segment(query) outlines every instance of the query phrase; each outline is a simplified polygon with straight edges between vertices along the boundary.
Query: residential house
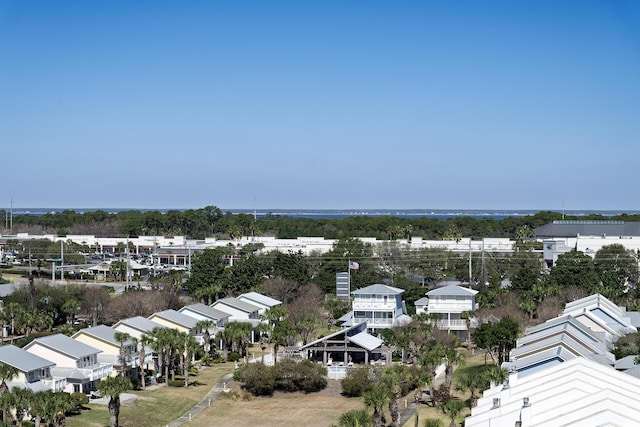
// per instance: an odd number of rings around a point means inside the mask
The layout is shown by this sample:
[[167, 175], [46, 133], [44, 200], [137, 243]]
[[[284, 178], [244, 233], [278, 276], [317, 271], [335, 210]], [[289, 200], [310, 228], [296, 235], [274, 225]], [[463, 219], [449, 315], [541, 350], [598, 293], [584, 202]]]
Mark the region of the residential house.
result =
[[220, 329], [224, 327], [231, 315], [225, 312], [201, 303], [196, 303], [180, 308], [178, 312], [200, 321], [206, 320], [214, 322], [217, 326], [213, 330], [209, 330], [210, 334], [214, 335], [217, 329]]
[[202, 337], [200, 333], [201, 332], [197, 327], [198, 320], [192, 317], [174, 310], [170, 309], [154, 313], [147, 318], [150, 320], [160, 324], [168, 328], [176, 330], [180, 332], [186, 333], [195, 337], [198, 343], [202, 345]]
[[98, 362], [112, 365], [115, 374], [122, 375], [123, 364], [124, 366], [124, 376], [133, 377], [137, 377], [137, 369], [140, 365], [138, 358], [136, 346], [131, 337], [121, 342], [116, 339], [116, 335], [118, 331], [105, 325], [98, 325], [93, 327], [85, 328], [79, 330], [71, 337], [75, 340], [101, 350], [101, 352], [98, 356]]
[[425, 314], [427, 313], [427, 309], [429, 301], [429, 298], [425, 297], [415, 300], [414, 304], [416, 309], [416, 315]]
[[[128, 333], [133, 338], [138, 339], [139, 345], [144, 335], [149, 335], [155, 328], [165, 328], [166, 326], [148, 319], [140, 316], [133, 317], [121, 320], [112, 326], [113, 329], [120, 332]], [[144, 354], [145, 352], [145, 357], [142, 362], [144, 367], [148, 371], [151, 365], [156, 372], [158, 369], [156, 356], [151, 345], [145, 345]]]
[[216, 301], [209, 306], [218, 310], [229, 314], [228, 322], [246, 322], [252, 324], [251, 342], [255, 343], [259, 339], [260, 333], [257, 329], [261, 322], [259, 314], [261, 307], [248, 302], [231, 297], [227, 297]]
[[238, 300], [247, 302], [256, 306], [260, 308], [258, 314], [261, 315], [267, 310], [274, 307], [282, 304], [282, 302], [275, 299], [256, 292], [249, 292], [241, 294], [237, 298]]
[[456, 285], [449, 285], [427, 292], [428, 303], [426, 307], [426, 313], [432, 315], [438, 315], [440, 318], [436, 322], [437, 328], [443, 330], [454, 333], [461, 339], [467, 339], [470, 319], [465, 319], [463, 313], [469, 313], [476, 310], [476, 305], [475, 296], [479, 291]]
[[366, 322], [367, 326], [367, 331], [375, 336], [382, 330], [405, 324], [411, 321], [411, 317], [407, 313], [402, 297], [403, 289], [396, 288], [382, 284], [375, 284], [350, 292], [353, 296], [352, 303], [352, 311], [339, 319], [342, 323], [342, 327], [349, 327], [361, 323]]
[[638, 320], [635, 312], [628, 313], [624, 307], [619, 307], [603, 296], [599, 294], [594, 294], [566, 304], [562, 315], [571, 315], [595, 331], [602, 331], [608, 334], [608, 339], [614, 342], [620, 337], [627, 334], [637, 332], [637, 328], [640, 324], [634, 324], [634, 320]]
[[525, 376], [514, 373], [509, 376], [508, 382], [486, 390], [464, 422], [465, 427], [505, 427], [522, 426], [530, 427], [583, 426], [636, 426], [640, 417], [640, 407], [637, 403], [637, 398], [640, 393], [640, 379], [584, 357], [577, 357], [563, 363], [557, 364]]
[[54, 363], [41, 357], [26, 351], [13, 345], [8, 344], [0, 347], [0, 363], [16, 368], [18, 372], [18, 376], [7, 382], [7, 386], [11, 390], [16, 387], [28, 389], [35, 392], [49, 390], [56, 392], [65, 390], [67, 384], [65, 377], [55, 378], [51, 375], [51, 370], [55, 365]]
[[56, 365], [50, 369], [52, 377], [66, 378], [67, 385], [64, 391], [71, 392], [79, 392], [88, 393], [97, 390], [97, 384], [100, 380], [109, 376], [113, 370], [113, 365], [98, 362], [98, 355], [101, 350], [61, 334], [56, 334], [35, 339], [25, 346], [24, 350], [50, 361]]

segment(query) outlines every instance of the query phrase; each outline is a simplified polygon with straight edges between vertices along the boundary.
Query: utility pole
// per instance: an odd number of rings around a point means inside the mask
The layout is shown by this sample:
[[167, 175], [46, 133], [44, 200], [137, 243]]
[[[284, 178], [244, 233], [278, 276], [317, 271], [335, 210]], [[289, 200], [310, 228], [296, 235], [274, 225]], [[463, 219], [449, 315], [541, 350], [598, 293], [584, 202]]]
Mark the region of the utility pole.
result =
[[60, 275], [61, 283], [64, 279], [64, 242], [65, 241], [61, 240], [61, 252], [60, 271]]
[[472, 239], [470, 236], [469, 241], [469, 263], [468, 267], [469, 281], [469, 288], [471, 288], [472, 278], [472, 250], [471, 252], [472, 246]]

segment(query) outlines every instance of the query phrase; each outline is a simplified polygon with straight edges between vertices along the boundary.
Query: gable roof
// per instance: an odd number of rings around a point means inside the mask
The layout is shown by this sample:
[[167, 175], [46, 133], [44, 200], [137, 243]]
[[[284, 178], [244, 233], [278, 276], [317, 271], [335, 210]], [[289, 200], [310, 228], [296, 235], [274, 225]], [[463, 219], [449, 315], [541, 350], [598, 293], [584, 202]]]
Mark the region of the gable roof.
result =
[[256, 292], [249, 292], [241, 294], [236, 298], [240, 300], [246, 299], [250, 302], [255, 302], [262, 305], [272, 307], [282, 304], [282, 302], [275, 299]]
[[0, 346], [0, 362], [4, 364], [12, 366], [21, 371], [26, 373], [27, 372], [48, 367], [56, 366], [53, 362], [10, 344]]
[[[119, 332], [119, 331], [105, 325], [98, 325], [93, 327], [85, 328], [79, 330], [71, 337], [74, 339], [78, 336], [83, 334], [91, 337], [119, 348], [121, 344], [118, 340], [115, 339], [115, 334]], [[131, 346], [133, 343], [130, 337], [123, 342], [123, 346]]]
[[56, 334], [35, 339], [24, 347], [25, 351], [38, 344], [47, 347], [59, 353], [64, 354], [72, 358], [78, 359], [87, 356], [102, 353], [102, 351], [96, 348], [73, 339], [72, 338], [62, 334]]
[[414, 305], [419, 306], [424, 306], [428, 305], [429, 300], [427, 297], [423, 297], [415, 301]]
[[217, 320], [225, 319], [231, 316], [230, 314], [212, 307], [205, 304], [200, 303], [196, 303], [181, 308], [177, 311], [184, 314], [189, 311], [200, 314], [206, 317]]
[[137, 330], [143, 333], [151, 332], [154, 328], [165, 328], [165, 326], [141, 316], [137, 316], [129, 318], [120, 320], [112, 327], [115, 329], [120, 325], [125, 325], [132, 328]]
[[317, 344], [327, 340], [332, 339], [343, 334], [349, 337], [366, 331], [366, 322], [361, 322], [342, 329], [320, 338], [314, 341], [310, 342], [302, 346], [298, 349], [302, 350], [306, 348], [311, 347]]
[[393, 287], [382, 284], [375, 284], [350, 292], [355, 295], [369, 294], [372, 295], [374, 294], [377, 295], [397, 295], [406, 292], [402, 289]]
[[149, 317], [151, 318], [155, 316], [161, 318], [178, 325], [190, 329], [194, 329], [198, 321], [198, 320], [192, 317], [186, 315], [175, 310], [170, 309], [162, 311], [154, 313]]
[[220, 299], [214, 302], [211, 306], [215, 308], [218, 305], [226, 305], [233, 308], [243, 311], [247, 313], [252, 313], [260, 310], [262, 308], [248, 302], [239, 300], [233, 297], [228, 297], [226, 298]]
[[470, 416], [465, 419], [465, 427], [473, 427], [494, 425], [507, 426], [514, 426], [516, 421], [522, 421], [522, 425], [527, 427], [581, 425], [624, 426], [637, 425], [640, 418], [640, 408], [637, 404], [637, 397], [640, 393], [640, 379], [618, 371], [611, 367], [597, 363], [588, 359], [579, 357], [526, 376], [511, 374], [507, 388], [501, 385], [485, 391]]
[[544, 238], [563, 237], [568, 238], [580, 236], [640, 236], [640, 222], [606, 221], [556, 220], [549, 224], [544, 225], [535, 229], [536, 238]]
[[440, 296], [472, 296], [477, 295], [478, 291], [468, 288], [463, 287], [456, 285], [449, 285], [439, 288], [435, 289], [426, 293], [427, 297]]

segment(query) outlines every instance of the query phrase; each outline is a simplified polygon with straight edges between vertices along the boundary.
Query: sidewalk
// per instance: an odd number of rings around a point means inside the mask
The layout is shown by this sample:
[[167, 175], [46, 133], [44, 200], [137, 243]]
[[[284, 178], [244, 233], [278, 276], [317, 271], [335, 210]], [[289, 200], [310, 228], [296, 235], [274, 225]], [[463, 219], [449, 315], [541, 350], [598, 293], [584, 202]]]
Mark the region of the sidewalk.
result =
[[231, 380], [233, 374], [231, 373], [222, 377], [203, 399], [188, 412], [177, 419], [167, 424], [166, 427], [177, 427], [187, 423], [204, 409], [210, 405], [223, 390], [225, 383]]

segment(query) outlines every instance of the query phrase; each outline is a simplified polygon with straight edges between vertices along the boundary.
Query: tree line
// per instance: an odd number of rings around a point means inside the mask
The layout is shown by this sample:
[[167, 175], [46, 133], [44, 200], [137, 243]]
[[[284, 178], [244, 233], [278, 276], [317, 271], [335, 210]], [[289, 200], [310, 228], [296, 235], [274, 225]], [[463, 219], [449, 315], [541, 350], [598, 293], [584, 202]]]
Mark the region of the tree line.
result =
[[[33, 234], [54, 233], [59, 235], [76, 234], [91, 234], [101, 237], [159, 235], [179, 235], [194, 239], [217, 236], [228, 238], [256, 235], [267, 235], [282, 238], [294, 238], [306, 236], [320, 236], [333, 239], [349, 237], [374, 237], [380, 239], [392, 239], [416, 236], [431, 239], [454, 238], [458, 235], [477, 238], [488, 237], [516, 237], [518, 230], [525, 226], [533, 229], [558, 219], [609, 220], [640, 221], [640, 215], [622, 214], [611, 218], [596, 214], [580, 217], [568, 216], [557, 212], [545, 211], [521, 217], [508, 217], [503, 219], [464, 217], [441, 219], [427, 217], [405, 218], [390, 216], [357, 216], [340, 219], [322, 219], [294, 218], [289, 216], [268, 214], [264, 217], [254, 218], [252, 214], [224, 212], [216, 206], [208, 206], [198, 209], [170, 210], [165, 213], [156, 210], [148, 211], [130, 210], [111, 213], [101, 210], [80, 213], [70, 210], [37, 216], [28, 214], [15, 216], [13, 220], [13, 231], [29, 232]], [[7, 212], [0, 211], [3, 217]]]

